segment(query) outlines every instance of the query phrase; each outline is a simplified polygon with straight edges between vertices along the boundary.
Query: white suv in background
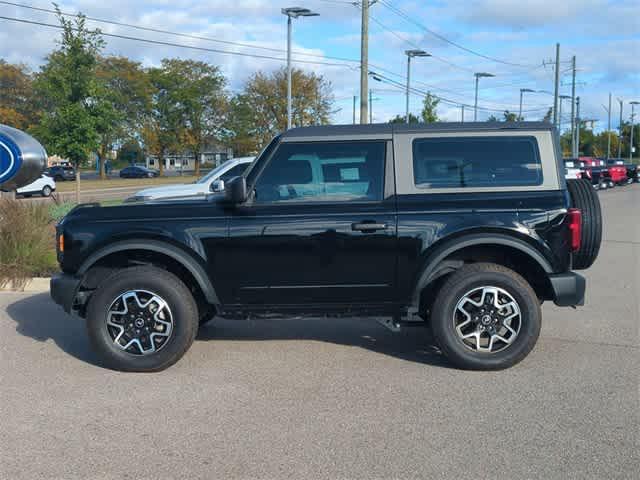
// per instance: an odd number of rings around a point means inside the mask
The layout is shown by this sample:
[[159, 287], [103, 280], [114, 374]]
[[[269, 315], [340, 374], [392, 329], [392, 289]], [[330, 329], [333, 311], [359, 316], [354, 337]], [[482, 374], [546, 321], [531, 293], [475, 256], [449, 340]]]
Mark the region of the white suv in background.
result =
[[178, 184], [149, 188], [139, 191], [131, 197], [126, 200], [127, 202], [144, 201], [162, 199], [201, 196], [213, 193], [224, 191], [224, 182], [236, 176], [240, 176], [253, 161], [255, 157], [240, 157], [225, 162], [194, 183], [190, 184]]
[[42, 176], [30, 184], [16, 190], [16, 194], [26, 197], [39, 194], [44, 197], [49, 197], [56, 189], [56, 184], [53, 178], [43, 174]]

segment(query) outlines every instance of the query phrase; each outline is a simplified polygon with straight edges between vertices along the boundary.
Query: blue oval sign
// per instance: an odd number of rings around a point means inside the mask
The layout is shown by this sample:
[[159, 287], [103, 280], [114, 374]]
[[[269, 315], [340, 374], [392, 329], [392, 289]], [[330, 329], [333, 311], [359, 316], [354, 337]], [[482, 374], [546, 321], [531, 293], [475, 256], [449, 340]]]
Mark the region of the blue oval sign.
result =
[[10, 139], [4, 135], [0, 134], [0, 185], [14, 177], [18, 172], [22, 163], [22, 158], [18, 146]]

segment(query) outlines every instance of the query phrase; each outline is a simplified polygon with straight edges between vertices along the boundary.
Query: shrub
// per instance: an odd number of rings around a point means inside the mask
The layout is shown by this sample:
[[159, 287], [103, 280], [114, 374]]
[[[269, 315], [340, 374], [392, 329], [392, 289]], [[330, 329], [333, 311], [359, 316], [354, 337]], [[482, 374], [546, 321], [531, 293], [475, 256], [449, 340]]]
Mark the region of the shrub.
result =
[[73, 202], [63, 202], [61, 203], [54, 203], [49, 206], [49, 213], [50, 217], [53, 222], [59, 222], [76, 204]]
[[18, 289], [23, 288], [30, 277], [37, 276], [46, 276], [57, 270], [55, 247], [55, 234], [54, 223], [49, 205], [41, 203], [29, 202], [23, 202], [7, 199], [0, 199], [0, 288], [9, 284]]

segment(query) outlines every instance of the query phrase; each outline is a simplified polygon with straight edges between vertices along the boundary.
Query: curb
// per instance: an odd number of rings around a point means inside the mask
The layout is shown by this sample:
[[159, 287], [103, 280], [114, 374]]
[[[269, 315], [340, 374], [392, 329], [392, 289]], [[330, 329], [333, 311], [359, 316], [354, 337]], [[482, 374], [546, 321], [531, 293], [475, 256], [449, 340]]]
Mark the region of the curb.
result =
[[34, 277], [29, 279], [23, 288], [14, 288], [13, 284], [9, 284], [1, 288], [0, 287], [0, 292], [19, 293], [40, 293], [49, 292], [50, 287], [49, 283], [51, 279], [48, 277]]

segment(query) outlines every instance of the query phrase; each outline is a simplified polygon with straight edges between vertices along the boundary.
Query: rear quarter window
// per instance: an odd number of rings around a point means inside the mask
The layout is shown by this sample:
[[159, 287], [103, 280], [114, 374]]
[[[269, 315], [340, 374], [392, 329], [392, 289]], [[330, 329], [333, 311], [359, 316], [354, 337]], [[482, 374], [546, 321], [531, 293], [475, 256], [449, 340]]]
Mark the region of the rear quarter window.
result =
[[494, 137], [443, 137], [417, 138], [412, 141], [414, 183], [417, 188], [463, 188], [537, 186], [543, 185], [543, 171], [536, 138], [532, 136], [499, 136]]

